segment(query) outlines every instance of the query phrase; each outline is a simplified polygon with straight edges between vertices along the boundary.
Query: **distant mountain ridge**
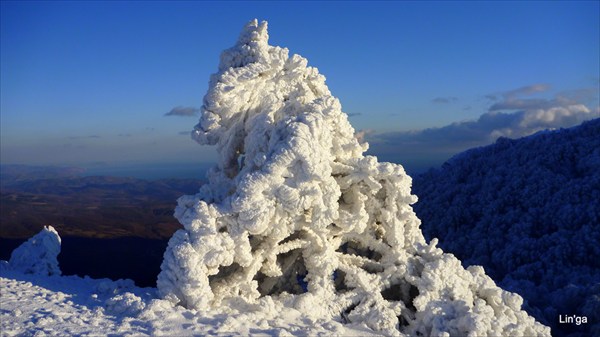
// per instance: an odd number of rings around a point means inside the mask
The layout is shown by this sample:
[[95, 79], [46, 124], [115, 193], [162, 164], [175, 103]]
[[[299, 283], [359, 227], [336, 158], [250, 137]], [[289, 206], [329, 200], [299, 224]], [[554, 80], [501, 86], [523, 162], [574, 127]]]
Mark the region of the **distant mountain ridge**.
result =
[[0, 186], [3, 187], [27, 181], [46, 179], [69, 178], [82, 176], [86, 169], [75, 167], [43, 166], [19, 165], [12, 164], [10, 165], [0, 165]]
[[174, 189], [185, 191], [187, 193], [195, 193], [198, 184], [198, 180], [188, 179], [163, 179], [151, 181], [142, 179], [122, 177], [102, 176], [90, 176], [86, 177], [68, 177], [62, 178], [40, 179], [35, 180], [31, 179], [16, 182], [5, 185], [5, 191], [17, 191], [27, 193], [55, 195], [68, 195], [74, 193], [100, 193], [110, 191], [112, 195], [119, 194], [135, 193], [140, 196], [150, 197], [152, 196], [159, 197], [164, 193]]
[[0, 201], [2, 208], [0, 215], [0, 237], [9, 238], [26, 238], [38, 232], [44, 225], [52, 224], [64, 235], [85, 237], [108, 238], [134, 236], [145, 238], [168, 238], [180, 225], [172, 215], [177, 198], [183, 195], [196, 193], [202, 184], [202, 180], [192, 179], [171, 179], [149, 180], [121, 177], [99, 176], [82, 176], [84, 170], [76, 168], [46, 167], [36, 167], [20, 165], [2, 165], [1, 170], [1, 185]]
[[[527, 300], [528, 311], [560, 335], [600, 335], [600, 224], [600, 119], [594, 119], [573, 128], [542, 132], [516, 140], [501, 138], [493, 145], [472, 149], [455, 156], [438, 169], [429, 171], [413, 178], [413, 192], [420, 200], [413, 207], [421, 221], [423, 231], [427, 239], [439, 238], [441, 247], [446, 251], [454, 253], [466, 265], [482, 265], [501, 287], [519, 293]], [[589, 324], [578, 326], [558, 323], [560, 314], [587, 316]]]

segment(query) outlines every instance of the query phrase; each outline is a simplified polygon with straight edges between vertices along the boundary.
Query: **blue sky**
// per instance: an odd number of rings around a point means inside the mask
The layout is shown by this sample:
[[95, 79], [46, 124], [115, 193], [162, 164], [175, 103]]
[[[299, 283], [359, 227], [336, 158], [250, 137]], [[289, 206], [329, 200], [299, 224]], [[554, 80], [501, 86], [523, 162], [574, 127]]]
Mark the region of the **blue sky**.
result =
[[[496, 136], [523, 136], [544, 127], [568, 126], [598, 116], [600, 40], [599, 1], [538, 2], [191, 2], [1, 2], [0, 93], [1, 163], [88, 165], [92, 164], [205, 162], [214, 160], [214, 150], [196, 145], [186, 133], [194, 127], [210, 73], [216, 72], [220, 51], [233, 45], [244, 23], [254, 18], [269, 21], [270, 44], [285, 47], [303, 56], [324, 75], [333, 94], [340, 99], [355, 129], [364, 131], [373, 153], [394, 161], [438, 161], [464, 148], [490, 143]], [[171, 111], [188, 112], [193, 116], [164, 116]], [[573, 107], [583, 105], [588, 111]]]

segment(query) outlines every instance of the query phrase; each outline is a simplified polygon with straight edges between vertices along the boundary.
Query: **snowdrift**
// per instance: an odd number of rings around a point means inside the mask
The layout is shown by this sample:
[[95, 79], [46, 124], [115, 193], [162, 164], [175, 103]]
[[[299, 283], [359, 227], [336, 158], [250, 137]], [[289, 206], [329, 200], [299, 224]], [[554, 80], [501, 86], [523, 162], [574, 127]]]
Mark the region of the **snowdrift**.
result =
[[420, 222], [410, 206], [418, 200], [411, 193], [411, 179], [400, 165], [378, 162], [377, 158], [363, 155], [368, 145], [359, 143], [338, 100], [332, 96], [316, 68], [307, 66], [307, 60], [297, 55], [289, 57], [287, 49], [268, 45], [267, 23], [254, 20], [244, 28], [236, 45], [222, 54], [218, 72], [211, 77], [200, 120], [192, 136], [201, 145], [216, 145], [220, 155], [217, 166], [208, 173], [209, 182], [197, 194], [180, 198], [174, 214], [185, 228], [175, 233], [168, 246], [157, 282], [159, 294], [172, 303], [202, 312], [240, 305], [260, 311], [282, 306], [292, 308], [305, 315], [366, 326], [375, 331], [391, 335], [519, 335], [524, 336], [549, 335], [551, 331], [521, 310], [522, 297], [498, 288], [481, 267], [463, 268], [459, 260], [436, 247], [437, 239], [427, 244], [419, 228]]
[[[527, 311], [544, 323], [550, 325], [558, 335], [587, 336], [600, 334], [600, 171], [600, 118], [573, 128], [542, 132], [525, 138], [514, 140], [502, 138], [492, 145], [467, 151], [448, 161], [441, 169], [430, 171], [415, 178], [413, 190], [421, 200], [413, 207], [423, 223], [423, 231], [428, 238], [438, 237], [442, 248], [457, 255], [465, 265], [481, 265], [504, 288], [521, 294], [525, 298]], [[579, 326], [571, 324], [559, 324], [559, 315], [571, 315], [586, 316], [589, 323]]]

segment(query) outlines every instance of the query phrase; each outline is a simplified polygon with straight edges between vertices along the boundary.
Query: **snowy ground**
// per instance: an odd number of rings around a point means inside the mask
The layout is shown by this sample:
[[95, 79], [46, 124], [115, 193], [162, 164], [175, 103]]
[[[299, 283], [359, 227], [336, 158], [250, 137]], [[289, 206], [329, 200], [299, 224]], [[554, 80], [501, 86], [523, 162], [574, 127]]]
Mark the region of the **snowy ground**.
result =
[[247, 312], [243, 313], [230, 307], [221, 311], [200, 312], [173, 306], [169, 301], [157, 299], [155, 288], [138, 288], [129, 280], [118, 280], [82, 278], [75, 276], [44, 276], [25, 274], [9, 269], [4, 263], [0, 275], [0, 330], [3, 336], [29, 335], [36, 336], [53, 335], [69, 336], [112, 335], [125, 336], [130, 335], [177, 336], [200, 335], [305, 336], [377, 336], [372, 330], [360, 325], [345, 325], [340, 322], [323, 320], [316, 317], [309, 317], [292, 308], [280, 307], [267, 299], [252, 307], [247, 307]]

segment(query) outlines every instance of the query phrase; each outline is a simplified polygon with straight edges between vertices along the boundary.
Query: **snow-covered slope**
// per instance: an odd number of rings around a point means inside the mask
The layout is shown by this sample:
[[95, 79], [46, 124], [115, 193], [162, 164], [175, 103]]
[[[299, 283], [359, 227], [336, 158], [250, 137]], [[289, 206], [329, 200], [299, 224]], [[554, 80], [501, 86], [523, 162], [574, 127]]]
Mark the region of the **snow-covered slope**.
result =
[[218, 311], [205, 311], [201, 313], [178, 306], [174, 307], [170, 302], [157, 298], [155, 288], [136, 288], [130, 280], [113, 281], [106, 279], [95, 279], [72, 276], [37, 276], [4, 269], [0, 274], [0, 330], [2, 336], [187, 336], [235, 336], [368, 336], [379, 335], [364, 326], [344, 324], [326, 319], [310, 317], [298, 311], [267, 301], [260, 302], [250, 307], [241, 303], [237, 306], [225, 307]]
[[[456, 336], [548, 336], [551, 331], [521, 309], [522, 297], [499, 288], [477, 265], [464, 269], [458, 259], [436, 247], [437, 240], [426, 243], [411, 205], [417, 198], [411, 194], [411, 179], [400, 165], [378, 162], [376, 157], [362, 155], [368, 146], [359, 143], [338, 100], [329, 91], [322, 76], [299, 55], [288, 56], [288, 50], [268, 45], [267, 23], [254, 21], [245, 26], [236, 45], [222, 54], [218, 73], [212, 76], [194, 138], [201, 144], [216, 145], [221, 157], [197, 195], [180, 197], [175, 214], [184, 228], [175, 233], [168, 246], [157, 284], [159, 294], [112, 281], [100, 287], [95, 280], [41, 276], [22, 282], [23, 275], [9, 268], [2, 270], [2, 328], [11, 333], [31, 332], [18, 326], [45, 327], [58, 334], [85, 333], [152, 334], [181, 335], [219, 333], [238, 334], [263, 333], [275, 335], [321, 335]], [[71, 331], [73, 317], [85, 318], [80, 331]], [[11, 318], [19, 309], [34, 320]], [[108, 320], [116, 322], [114, 328], [106, 328]], [[30, 303], [20, 309], [18, 301]], [[68, 282], [62, 289], [54, 284]]]
[[[415, 178], [412, 191], [419, 196], [419, 202], [413, 207], [420, 218], [426, 238], [438, 237], [442, 248], [457, 255], [465, 265], [481, 265], [504, 288], [521, 294], [528, 302], [526, 307], [530, 313], [562, 334], [569, 333], [590, 335], [592, 329], [600, 336], [600, 119], [594, 119], [574, 128], [543, 132], [517, 140], [502, 138], [492, 145], [467, 151], [448, 161], [441, 169], [430, 171]], [[559, 323], [560, 315], [587, 316], [588, 324], [580, 326]]]

